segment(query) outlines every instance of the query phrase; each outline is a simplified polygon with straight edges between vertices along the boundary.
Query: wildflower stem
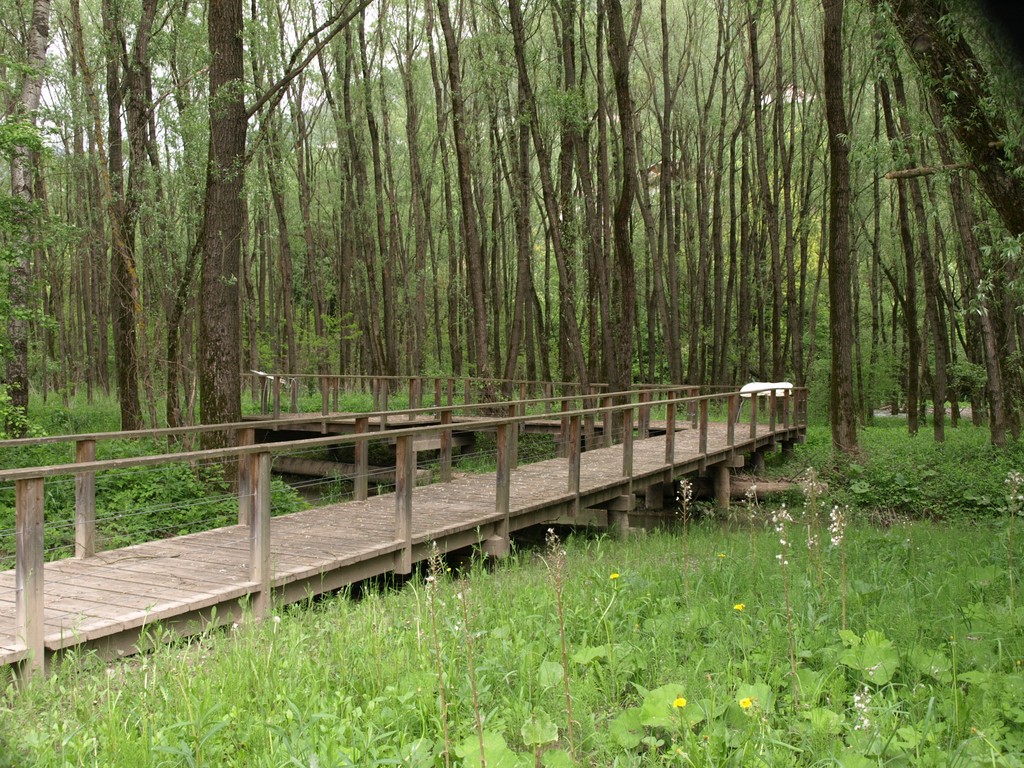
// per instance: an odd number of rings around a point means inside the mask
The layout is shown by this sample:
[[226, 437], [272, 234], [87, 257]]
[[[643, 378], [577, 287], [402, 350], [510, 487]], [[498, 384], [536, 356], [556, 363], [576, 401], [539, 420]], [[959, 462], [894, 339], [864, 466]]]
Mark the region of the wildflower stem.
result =
[[469, 620], [468, 595], [468, 586], [463, 584], [460, 594], [463, 611], [464, 624], [467, 652], [467, 664], [471, 688], [473, 707], [480, 748], [481, 768], [487, 768], [482, 717], [479, 702], [474, 660], [473, 638]]

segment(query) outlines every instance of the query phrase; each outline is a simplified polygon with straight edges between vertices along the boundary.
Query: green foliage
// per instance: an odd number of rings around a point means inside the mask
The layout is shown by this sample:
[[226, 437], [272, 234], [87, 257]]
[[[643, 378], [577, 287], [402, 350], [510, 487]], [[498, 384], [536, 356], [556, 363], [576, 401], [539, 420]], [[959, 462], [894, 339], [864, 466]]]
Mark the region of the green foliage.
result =
[[[661, 532], [622, 543], [584, 538], [565, 542], [563, 592], [569, 678], [564, 678], [551, 561], [524, 552], [491, 573], [473, 564], [469, 578], [413, 582], [397, 594], [367, 593], [357, 602], [341, 597], [284, 609], [262, 624], [242, 623], [228, 632], [211, 631], [180, 648], [153, 627], [153, 653], [104, 667], [87, 654], [64, 659], [51, 676], [8, 698], [0, 711], [4, 753], [41, 767], [84, 763], [117, 766], [198, 765], [240, 766], [317, 765], [445, 765], [446, 738], [456, 765], [482, 765], [481, 740], [487, 765], [519, 766], [910, 765], [1019, 765], [1024, 753], [1024, 615], [1008, 605], [1005, 545], [985, 525], [965, 528], [921, 523], [885, 530], [853, 525], [846, 531], [846, 565], [857, 578], [849, 599], [849, 631], [841, 630], [837, 606], [839, 552], [812, 553], [799, 539], [788, 549], [800, 706], [794, 708], [777, 533], [729, 534], [707, 524], [690, 528], [689, 573], [695, 588], [685, 598], [679, 537]], [[469, 682], [462, 600], [468, 601], [483, 730], [478, 732]], [[571, 690], [576, 746], [569, 747], [564, 684]], [[804, 578], [820, 555], [828, 578]]]
[[[981, 520], [1002, 514], [1005, 509], [1005, 479], [1008, 472], [1024, 465], [1024, 442], [1012, 440], [1004, 449], [991, 446], [987, 429], [974, 427], [963, 421], [957, 429], [947, 427], [945, 443], [934, 443], [928, 423], [922, 422], [918, 436], [909, 436], [904, 418], [877, 417], [873, 425], [859, 431], [860, 454], [853, 458], [833, 455], [828, 427], [811, 426], [808, 430], [806, 444], [797, 447], [797, 460], [805, 466], [818, 468], [829, 487], [830, 503], [846, 504], [870, 512], [883, 520], [910, 519]], [[795, 475], [791, 464], [780, 463], [777, 470], [790, 476]]]

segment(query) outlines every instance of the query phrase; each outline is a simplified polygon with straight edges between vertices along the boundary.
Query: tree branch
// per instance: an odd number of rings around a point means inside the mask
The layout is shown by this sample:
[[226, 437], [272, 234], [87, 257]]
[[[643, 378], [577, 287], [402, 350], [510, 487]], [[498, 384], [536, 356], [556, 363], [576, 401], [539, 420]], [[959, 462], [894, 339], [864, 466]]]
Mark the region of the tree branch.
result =
[[[372, 0], [360, 0], [351, 11], [344, 8], [310, 33], [299, 42], [288, 63], [288, 67], [284, 75], [269, 87], [246, 112], [246, 120], [250, 119], [267, 106], [274, 107], [280, 102], [286, 88], [333, 39], [341, 31], [358, 15], [374, 1]], [[332, 26], [333, 27], [324, 39], [320, 40], [300, 63], [296, 62], [304, 48], [322, 32]]]

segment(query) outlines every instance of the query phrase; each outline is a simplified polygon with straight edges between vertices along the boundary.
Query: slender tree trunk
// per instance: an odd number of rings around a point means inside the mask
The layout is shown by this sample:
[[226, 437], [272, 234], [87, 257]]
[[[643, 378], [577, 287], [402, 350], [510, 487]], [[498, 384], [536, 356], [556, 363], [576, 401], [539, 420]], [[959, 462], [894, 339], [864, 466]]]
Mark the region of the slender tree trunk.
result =
[[849, 228], [851, 195], [850, 184], [849, 150], [847, 144], [848, 128], [843, 83], [843, 20], [844, 0], [824, 0], [824, 77], [830, 168], [828, 259], [830, 308], [831, 312], [830, 333], [832, 354], [830, 404], [833, 445], [847, 454], [857, 451], [856, 413], [853, 394], [852, 363], [852, 325], [855, 321], [851, 308], [850, 285], [853, 278]]
[[[14, 311], [10, 313], [7, 326], [9, 350], [6, 362], [6, 384], [12, 410], [5, 420], [4, 431], [11, 437], [22, 436], [26, 428], [29, 390], [28, 346], [28, 320], [26, 316], [31, 307], [30, 288], [33, 239], [29, 222], [25, 221], [25, 232], [20, 237], [17, 257], [8, 276], [7, 299]], [[17, 111], [26, 120], [35, 123], [35, 113], [39, 106], [43, 81], [43, 70], [49, 38], [50, 0], [34, 0], [28, 43], [28, 53]], [[27, 211], [33, 200], [34, 186], [32, 182], [31, 148], [23, 144], [14, 148], [11, 172], [12, 194]]]
[[[208, 9], [208, 43], [211, 54], [209, 72], [210, 145], [204, 212], [204, 253], [201, 268], [199, 338], [199, 386], [203, 423], [237, 422], [241, 415], [241, 357], [240, 308], [238, 285], [241, 262], [242, 204], [247, 123], [244, 101], [243, 58], [243, 14], [240, 0], [211, 0]], [[206, 448], [226, 444], [233, 436], [212, 432], [203, 434]]]

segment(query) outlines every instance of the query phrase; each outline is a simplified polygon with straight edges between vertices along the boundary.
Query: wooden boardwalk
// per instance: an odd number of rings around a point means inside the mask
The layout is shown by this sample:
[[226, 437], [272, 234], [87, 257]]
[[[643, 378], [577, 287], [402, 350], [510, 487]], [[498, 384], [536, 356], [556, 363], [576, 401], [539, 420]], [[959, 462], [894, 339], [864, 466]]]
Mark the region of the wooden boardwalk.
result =
[[[251, 580], [251, 528], [237, 525], [101, 552], [91, 557], [45, 562], [43, 577], [43, 640], [47, 656], [80, 645], [111, 655], [134, 650], [147, 627], [156, 624], [186, 633], [201, 630], [209, 621], [234, 621], [243, 615], [246, 596], [259, 591], [260, 585]], [[742, 465], [743, 455], [801, 441], [804, 428], [793, 425], [760, 426], [756, 438], [747, 437], [747, 425], [737, 425], [733, 445], [729, 446], [725, 424], [708, 424], [705, 451], [700, 452], [700, 431], [687, 424], [679, 425], [670, 449], [665, 435], [632, 441], [632, 475], [623, 476], [623, 444], [586, 451], [579, 456], [579, 493], [571, 489], [570, 458], [557, 458], [513, 468], [509, 477], [507, 522], [499, 500], [495, 473], [459, 476], [450, 481], [412, 489], [412, 562], [425, 560], [433, 543], [446, 552], [483, 542], [532, 525], [548, 523], [590, 507], [629, 511], [634, 493], [696, 471]], [[376, 575], [402, 570], [401, 564], [408, 555], [408, 542], [396, 538], [396, 495], [387, 494], [272, 518], [270, 522], [270, 582], [275, 601], [292, 602]], [[18, 634], [15, 570], [0, 572], [0, 664], [14, 664], [28, 657]]]

